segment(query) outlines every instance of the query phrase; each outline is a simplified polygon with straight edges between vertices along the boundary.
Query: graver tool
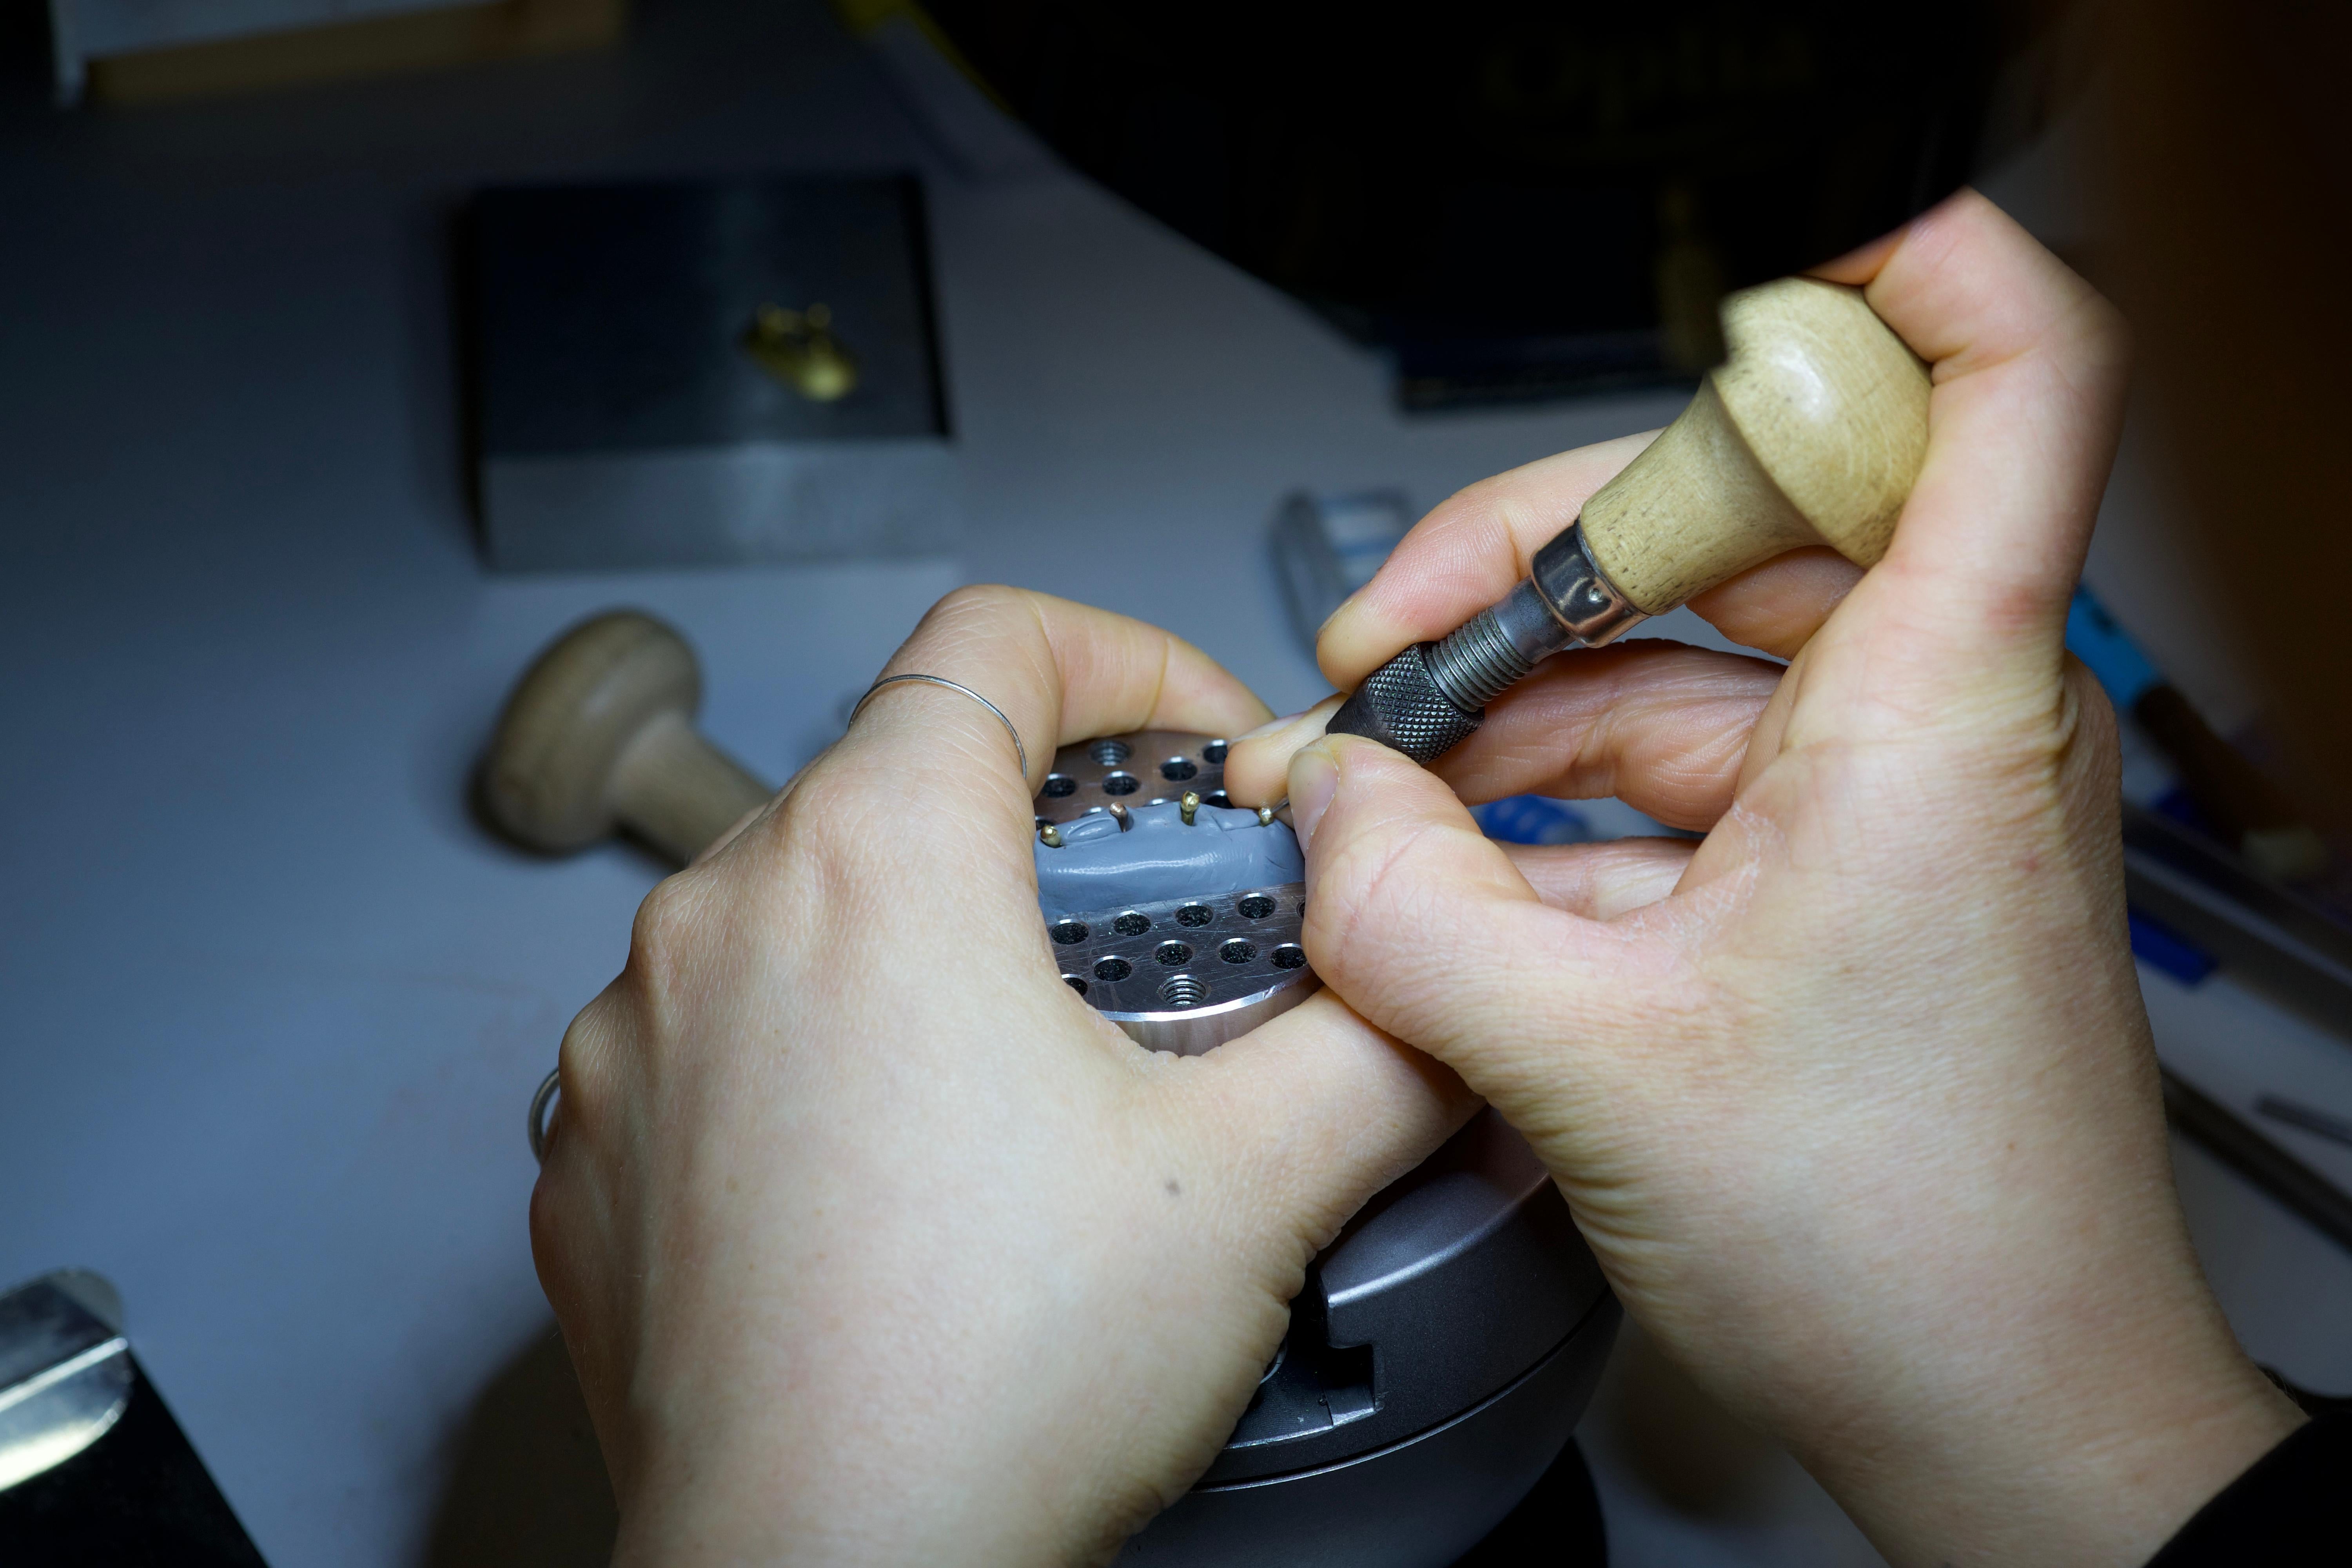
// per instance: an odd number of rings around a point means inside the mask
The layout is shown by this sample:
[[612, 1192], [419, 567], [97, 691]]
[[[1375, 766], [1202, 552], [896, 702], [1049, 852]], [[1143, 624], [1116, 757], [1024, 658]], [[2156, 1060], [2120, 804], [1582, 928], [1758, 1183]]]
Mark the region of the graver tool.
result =
[[1688, 407], [1622, 473], [1588, 500], [1576, 521], [1535, 553], [1529, 576], [1504, 598], [1443, 639], [1413, 646], [1369, 676], [1329, 721], [1328, 731], [1367, 736], [1427, 763], [1476, 731], [1487, 704], [1552, 653], [1602, 645], [1742, 571], [1793, 548], [1826, 543], [1864, 567], [1882, 557], [1925, 457], [1929, 380], [1927, 367], [1852, 288], [1797, 277], [1732, 294], [1722, 306], [1727, 360], [1708, 374]]

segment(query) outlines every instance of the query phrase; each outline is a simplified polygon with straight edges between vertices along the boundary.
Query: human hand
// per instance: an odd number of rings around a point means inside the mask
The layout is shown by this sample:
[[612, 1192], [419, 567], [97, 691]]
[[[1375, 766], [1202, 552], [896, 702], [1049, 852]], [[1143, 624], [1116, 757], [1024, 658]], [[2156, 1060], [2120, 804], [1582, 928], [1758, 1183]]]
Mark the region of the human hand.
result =
[[[1287, 792], [1309, 855], [1308, 953], [1321, 976], [1373, 1023], [1457, 1068], [1543, 1154], [1628, 1310], [1714, 1395], [1784, 1439], [1895, 1563], [2136, 1563], [2299, 1419], [2238, 1350], [2202, 1281], [2172, 1190], [2154, 1058], [2125, 934], [2113, 712], [2063, 645], [2063, 624], [2116, 440], [2128, 350], [2116, 312], [1986, 201], [1964, 192], [1893, 238], [1833, 267], [1934, 368], [1928, 457], [1885, 558], [1866, 575], [1822, 551], [1781, 558], [1693, 601], [1725, 633], [1790, 665], [1647, 641], [1559, 657], [1489, 708], [1486, 728], [1429, 773], [1366, 740], [1318, 736], [1328, 706], [1233, 749], [1226, 783], [1239, 801]], [[1320, 636], [1324, 670], [1345, 689], [1409, 644], [1441, 635], [1510, 588], [1542, 545], [1640, 448], [1639, 437], [1545, 461], [1470, 488], [1432, 513]], [[1705, 839], [1509, 849], [1483, 838], [1460, 802], [1524, 793], [1617, 796]]]
[[1265, 717], [1263, 706], [1197, 650], [1151, 627], [1037, 595], [972, 588], [938, 605], [887, 670], [939, 674], [989, 695], [1027, 738], [1034, 778], [1020, 778], [999, 721], [967, 697], [917, 683], [892, 686], [773, 803], [644, 902], [625, 973], [575, 1020], [562, 1045], [561, 1110], [531, 1208], [535, 1256], [585, 1391], [622, 1507], [618, 1564], [1098, 1562], [1207, 1468], [1280, 1340], [1306, 1265], [1366, 1197], [1416, 1163], [1465, 1118], [1474, 1103], [1451, 1073], [1379, 1035], [1326, 993], [1202, 1058], [1147, 1054], [1061, 982], [1035, 902], [1031, 797], [1061, 742], [1148, 726], [1233, 733]]

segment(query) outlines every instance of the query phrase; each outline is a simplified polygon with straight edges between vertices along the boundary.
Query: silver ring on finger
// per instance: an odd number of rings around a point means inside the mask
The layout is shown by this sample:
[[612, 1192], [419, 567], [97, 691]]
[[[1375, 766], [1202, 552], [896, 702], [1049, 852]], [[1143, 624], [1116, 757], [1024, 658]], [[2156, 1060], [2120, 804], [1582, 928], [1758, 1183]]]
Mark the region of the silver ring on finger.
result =
[[530, 1150], [536, 1162], [543, 1164], [548, 1139], [551, 1132], [553, 1118], [559, 1101], [561, 1067], [546, 1075], [532, 1097], [528, 1115], [527, 1129]]
[[1027, 769], [1025, 749], [1016, 727], [1001, 708], [977, 691], [952, 680], [927, 674], [910, 673], [887, 677], [877, 680], [862, 695], [849, 714], [849, 723], [853, 724], [864, 707], [886, 687], [903, 682], [927, 683], [958, 692], [982, 704], [1000, 721], [1014, 745], [1022, 776], [1025, 782]]

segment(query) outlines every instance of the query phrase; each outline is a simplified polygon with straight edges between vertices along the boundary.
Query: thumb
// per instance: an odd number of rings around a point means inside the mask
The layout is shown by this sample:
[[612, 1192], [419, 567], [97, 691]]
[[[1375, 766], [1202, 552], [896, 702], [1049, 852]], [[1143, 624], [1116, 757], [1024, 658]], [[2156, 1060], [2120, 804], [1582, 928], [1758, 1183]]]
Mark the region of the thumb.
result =
[[1366, 1200], [1423, 1161], [1476, 1111], [1478, 1100], [1447, 1067], [1376, 1030], [1328, 990], [1200, 1059], [1201, 1072], [1190, 1079], [1192, 1124], [1256, 1221], [1290, 1245], [1300, 1265], [1328, 1243]]
[[1444, 1060], [1514, 1120], [1535, 1085], [1528, 1075], [1558, 1072], [1544, 1063], [1548, 1019], [1561, 1007], [1581, 1008], [1609, 965], [1622, 964], [1627, 937], [1608, 925], [1546, 906], [1499, 846], [1486, 838], [1442, 781], [1385, 747], [1356, 737], [1329, 736], [1297, 753], [1288, 774], [1294, 817], [1307, 847], [1307, 901], [1302, 944], [1324, 982], [1374, 1026]]

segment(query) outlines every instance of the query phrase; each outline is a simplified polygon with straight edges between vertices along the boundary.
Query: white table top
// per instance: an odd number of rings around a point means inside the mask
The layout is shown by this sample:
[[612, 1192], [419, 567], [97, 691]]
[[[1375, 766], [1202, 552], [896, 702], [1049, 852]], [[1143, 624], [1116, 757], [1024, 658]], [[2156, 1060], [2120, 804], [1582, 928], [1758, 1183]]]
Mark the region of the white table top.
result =
[[[621, 846], [556, 863], [509, 851], [467, 817], [466, 775], [506, 688], [532, 650], [572, 618], [616, 603], [646, 605], [688, 630], [707, 665], [707, 729], [762, 774], [780, 779], [836, 732], [838, 713], [930, 601], [961, 580], [1020, 582], [1157, 620], [1212, 649], [1284, 710], [1323, 689], [1281, 614], [1263, 532], [1278, 496], [1296, 486], [1402, 486], [1422, 506], [1492, 470], [1671, 417], [1673, 396], [1407, 420], [1393, 411], [1384, 369], [1302, 310], [1073, 178], [962, 183], [927, 148], [859, 51], [814, 6], [647, 8], [629, 50], [204, 106], [67, 116], [22, 103], [0, 110], [0, 364], [6, 734], [0, 977], [11, 1024], [0, 1053], [0, 1285], [68, 1263], [100, 1268], [122, 1288], [139, 1354], [276, 1568], [419, 1562], [476, 1396], [548, 1323], [528, 1254], [523, 1108], [567, 1020], [619, 967], [632, 910], [660, 868]], [[446, 218], [465, 192], [488, 181], [913, 167], [926, 171], [969, 540], [959, 560], [808, 568], [499, 579], [478, 565], [465, 506], [447, 293]], [[2352, 1299], [2352, 1265], [2281, 1221], [2225, 1224], [2231, 1247], [2268, 1249], [2326, 1285], [2231, 1305], [2289, 1370], [2352, 1386], [2352, 1352], [2326, 1333]], [[1813, 1530], [1691, 1531], [1625, 1490], [1603, 1457], [1619, 1563], [1825, 1561]], [[2168, 1040], [2237, 1028], [2220, 984], [2159, 1017]], [[2264, 1206], [2220, 1179], [2210, 1198], [2232, 1215]]]

